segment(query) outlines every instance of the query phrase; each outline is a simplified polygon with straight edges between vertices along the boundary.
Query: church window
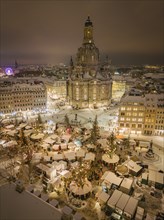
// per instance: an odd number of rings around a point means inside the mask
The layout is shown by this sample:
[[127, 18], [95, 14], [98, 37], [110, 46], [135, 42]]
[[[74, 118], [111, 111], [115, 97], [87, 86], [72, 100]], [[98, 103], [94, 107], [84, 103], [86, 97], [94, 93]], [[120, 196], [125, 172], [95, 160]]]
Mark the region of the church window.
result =
[[79, 100], [79, 88], [76, 88], [76, 100]]
[[97, 87], [93, 88], [93, 100], [96, 100], [96, 88]]

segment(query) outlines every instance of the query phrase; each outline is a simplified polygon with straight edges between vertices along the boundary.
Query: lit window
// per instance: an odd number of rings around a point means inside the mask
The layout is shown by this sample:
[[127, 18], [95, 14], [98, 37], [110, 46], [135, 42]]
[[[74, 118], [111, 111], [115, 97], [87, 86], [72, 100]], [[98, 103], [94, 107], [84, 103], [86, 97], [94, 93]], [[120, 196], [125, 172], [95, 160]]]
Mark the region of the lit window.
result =
[[125, 119], [126, 118], [122, 117], [121, 116], [120, 121], [124, 121]]
[[125, 110], [125, 107], [121, 107], [121, 110]]
[[136, 118], [132, 118], [132, 121], [136, 121]]
[[139, 113], [139, 116], [143, 116], [143, 113]]
[[127, 107], [127, 110], [130, 111], [132, 110], [131, 107]]

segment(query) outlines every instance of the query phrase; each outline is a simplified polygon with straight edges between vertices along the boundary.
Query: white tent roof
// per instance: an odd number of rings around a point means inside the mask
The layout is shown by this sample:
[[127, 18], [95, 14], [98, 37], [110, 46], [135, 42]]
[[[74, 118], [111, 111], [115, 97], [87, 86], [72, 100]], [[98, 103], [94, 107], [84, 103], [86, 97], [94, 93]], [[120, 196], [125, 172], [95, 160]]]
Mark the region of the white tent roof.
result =
[[81, 149], [80, 149], [76, 151], [76, 156], [79, 157], [84, 157], [85, 155], [85, 150]]
[[56, 141], [52, 139], [49, 137], [43, 140], [45, 143], [52, 144]]
[[127, 203], [125, 207], [124, 212], [129, 213], [127, 214], [133, 215], [136, 209], [138, 204], [138, 200], [132, 197], [131, 196]]
[[123, 193], [119, 199], [116, 205], [116, 207], [122, 210], [123, 211], [130, 197], [129, 195]]
[[143, 168], [140, 166], [132, 160], [129, 161], [125, 162], [125, 164], [129, 169], [135, 171], [133, 172], [137, 173]]
[[106, 162], [106, 163], [113, 164], [118, 162], [119, 160], [119, 156], [115, 154], [111, 157], [113, 158], [110, 158], [110, 156], [106, 154], [105, 153], [102, 157], [102, 160]]
[[74, 182], [71, 182], [70, 187], [70, 191], [77, 195], [84, 195], [92, 191], [92, 187], [91, 183], [87, 180], [86, 180], [83, 186], [84, 187], [78, 187], [76, 183], [77, 182], [72, 181]]
[[85, 158], [85, 160], [90, 160], [94, 161], [95, 159], [95, 154], [93, 153], [86, 153]]
[[64, 159], [63, 154], [59, 154], [54, 152], [53, 157], [54, 160], [60, 160]]
[[114, 173], [110, 172], [109, 172], [107, 176], [105, 177], [105, 181], [109, 183], [115, 184], [115, 185], [119, 186], [122, 181], [122, 178], [116, 176]]
[[71, 172], [67, 170], [63, 170], [60, 174], [61, 176], [65, 176], [63, 177], [69, 178], [71, 174]]
[[69, 160], [74, 160], [75, 158], [75, 152], [73, 151], [68, 151], [64, 152], [65, 157]]
[[110, 196], [108, 196], [110, 195], [105, 192], [103, 190], [98, 196], [99, 200], [105, 203], [106, 203]]
[[5, 147], [8, 147], [17, 145], [17, 142], [14, 140], [8, 142], [2, 145]]
[[128, 178], [124, 178], [121, 184], [121, 187], [123, 187], [127, 189], [130, 189], [132, 187], [133, 181], [133, 180]]
[[31, 138], [35, 140], [42, 139], [44, 136], [44, 134], [40, 133], [36, 135], [36, 134], [31, 135]]
[[107, 204], [110, 206], [113, 206], [114, 207], [123, 193], [121, 191], [117, 190], [115, 190], [112, 195], [109, 199]]

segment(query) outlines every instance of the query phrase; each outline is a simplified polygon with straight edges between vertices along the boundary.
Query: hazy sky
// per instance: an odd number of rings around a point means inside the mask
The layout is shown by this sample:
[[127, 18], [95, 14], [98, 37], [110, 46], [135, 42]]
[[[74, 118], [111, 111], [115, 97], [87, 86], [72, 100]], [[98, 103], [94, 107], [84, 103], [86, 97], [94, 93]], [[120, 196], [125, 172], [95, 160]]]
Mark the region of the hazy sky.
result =
[[164, 1], [156, 0], [151, 1], [147, 0], [130, 1], [116, 0], [110, 1], [96, 0], [98, 1], [80, 0], [73, 1], [67, 0], [26, 0], [0, 0], [0, 65], [13, 64], [16, 59], [20, 63], [49, 63], [56, 64], [60, 62], [69, 63], [71, 54], [74, 59], [78, 48], [82, 45], [84, 23], [89, 13], [94, 26], [94, 38], [96, 46], [99, 48], [102, 58], [108, 54], [115, 64], [164, 64]]

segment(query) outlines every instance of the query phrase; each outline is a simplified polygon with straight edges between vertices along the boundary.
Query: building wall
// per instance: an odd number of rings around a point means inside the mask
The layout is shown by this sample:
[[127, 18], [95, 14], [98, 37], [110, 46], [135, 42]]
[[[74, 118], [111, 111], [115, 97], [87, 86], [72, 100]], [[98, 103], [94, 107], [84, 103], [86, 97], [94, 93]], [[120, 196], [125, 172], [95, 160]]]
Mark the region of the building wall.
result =
[[129, 134], [131, 133], [149, 135], [164, 135], [164, 101], [163, 94], [146, 94], [144, 97], [140, 96], [139, 97], [131, 96], [126, 97], [122, 99], [121, 105], [119, 109], [119, 117], [118, 121], [119, 125], [119, 132]]
[[95, 108], [103, 106], [107, 106], [110, 104], [111, 100], [111, 86], [112, 86], [110, 81], [92, 81], [81, 81], [75, 80], [77, 81], [69, 81], [68, 88], [69, 100], [69, 104], [76, 108], [89, 108], [87, 107]]
[[119, 124], [119, 128], [120, 132], [125, 133], [132, 133], [139, 134], [143, 133], [144, 120], [145, 112], [145, 108], [144, 103], [127, 102], [122, 104], [119, 110], [119, 121], [118, 119]]
[[126, 82], [124, 81], [113, 81], [112, 90], [112, 99], [120, 100], [124, 93], [125, 93], [126, 89]]
[[156, 110], [156, 114], [155, 127], [154, 135], [164, 135], [164, 108], [160, 107], [159, 106]]
[[50, 82], [45, 82], [45, 83], [47, 90], [47, 96], [55, 99], [66, 99], [67, 97], [67, 81], [65, 80], [54, 80]]
[[37, 109], [45, 109], [46, 107], [46, 99], [47, 101], [46, 89], [43, 83], [38, 83], [36, 84], [31, 82], [29, 83], [22, 83], [16, 82], [18, 83], [5, 84], [1, 84], [0, 91], [0, 109], [1, 113], [10, 113], [15, 112], [32, 110]]

